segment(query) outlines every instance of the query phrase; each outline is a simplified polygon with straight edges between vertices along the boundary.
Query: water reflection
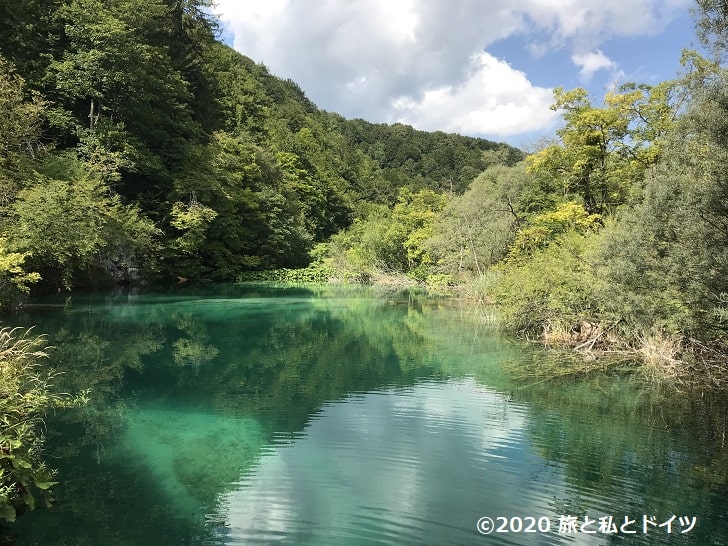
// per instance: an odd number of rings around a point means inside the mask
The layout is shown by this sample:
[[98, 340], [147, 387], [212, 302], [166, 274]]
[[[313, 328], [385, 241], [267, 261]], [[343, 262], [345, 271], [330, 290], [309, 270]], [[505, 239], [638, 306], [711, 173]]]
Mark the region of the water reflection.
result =
[[[26, 515], [10, 530], [20, 536], [18, 544], [484, 544], [474, 525], [480, 516], [548, 517], [555, 529], [558, 516], [699, 516], [699, 525], [687, 535], [652, 534], [628, 537], [631, 544], [726, 544], [726, 462], [724, 401], [668, 397], [646, 392], [638, 382], [618, 377], [529, 385], [514, 382], [507, 371], [516, 363], [545, 357], [532, 347], [504, 339], [468, 308], [393, 292], [377, 298], [362, 290], [207, 286], [168, 292], [86, 297], [48, 304], [17, 318], [45, 333], [56, 348], [51, 361], [61, 372], [59, 387], [71, 392], [90, 387], [93, 403], [83, 410], [48, 416], [48, 451], [61, 476], [55, 507]], [[622, 541], [619, 536], [493, 533], [486, 543], [519, 544], [602, 544]]]
[[[507, 403], [503, 395], [478, 385], [471, 379], [436, 383], [422, 383], [410, 388], [363, 394], [324, 407], [309, 424], [303, 436], [295, 441], [278, 443], [241, 482], [238, 489], [221, 497], [220, 518], [228, 523], [222, 544], [273, 543], [283, 537], [296, 544], [353, 544], [394, 543], [473, 544], [475, 523], [482, 514], [516, 513], [550, 515], [546, 491], [524, 495], [525, 476], [541, 463], [536, 455], [528, 451], [523, 432], [525, 420], [523, 408]], [[561, 491], [564, 486], [554, 481], [549, 484], [551, 494]]]

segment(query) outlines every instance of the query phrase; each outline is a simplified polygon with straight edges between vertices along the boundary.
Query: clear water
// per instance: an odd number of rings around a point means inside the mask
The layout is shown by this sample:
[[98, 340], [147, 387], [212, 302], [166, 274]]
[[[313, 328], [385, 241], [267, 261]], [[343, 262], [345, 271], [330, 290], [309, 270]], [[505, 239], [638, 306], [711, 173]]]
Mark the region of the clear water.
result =
[[[724, 444], [726, 405], [712, 398], [681, 398], [644, 390], [637, 381], [618, 377], [527, 385], [510, 378], [519, 363], [550, 356], [529, 346], [499, 336], [477, 309], [440, 300], [347, 289], [204, 285], [160, 293], [84, 296], [48, 301], [13, 319], [15, 323], [35, 326], [55, 347], [50, 362], [61, 371], [56, 385], [70, 392], [91, 388], [90, 406], [47, 416], [47, 460], [60, 471], [54, 506], [25, 514], [5, 533], [20, 545], [230, 545], [253, 544], [335, 545], [558, 544], [728, 544], [728, 450]], [[598, 531], [599, 517], [612, 516], [618, 530], [627, 516], [634, 534], [559, 532], [560, 515], [595, 521], [582, 531]], [[480, 535], [475, 525], [482, 516], [490, 517], [510, 531]], [[643, 525], [644, 515], [663, 523], [675, 514], [672, 530]], [[694, 528], [682, 534], [679, 517], [697, 518]]]

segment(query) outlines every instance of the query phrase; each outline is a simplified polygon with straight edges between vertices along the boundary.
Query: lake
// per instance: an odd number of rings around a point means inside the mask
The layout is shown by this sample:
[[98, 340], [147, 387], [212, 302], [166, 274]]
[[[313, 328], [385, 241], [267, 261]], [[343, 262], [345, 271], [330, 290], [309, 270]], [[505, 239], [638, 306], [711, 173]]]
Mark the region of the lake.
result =
[[520, 367], [555, 355], [497, 333], [491, 315], [476, 307], [410, 293], [327, 286], [196, 285], [158, 291], [61, 296], [39, 302], [11, 319], [15, 325], [32, 326], [54, 346], [49, 362], [63, 373], [54, 380], [57, 388], [71, 393], [90, 388], [90, 405], [47, 416], [46, 460], [59, 471], [55, 505], [24, 514], [9, 530], [19, 545], [205, 545], [280, 544], [306, 545], [653, 544], [728, 544], [728, 460], [725, 401], [713, 396], [677, 396], [669, 390], [647, 389], [638, 378], [614, 375], [546, 382], [516, 379]]

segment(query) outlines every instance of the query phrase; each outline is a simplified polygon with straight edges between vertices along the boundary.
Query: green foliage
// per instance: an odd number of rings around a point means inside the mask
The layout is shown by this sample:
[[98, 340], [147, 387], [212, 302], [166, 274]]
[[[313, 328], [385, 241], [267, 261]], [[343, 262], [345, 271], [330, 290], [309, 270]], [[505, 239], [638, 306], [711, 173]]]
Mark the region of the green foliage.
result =
[[[518, 150], [481, 139], [418, 131], [403, 125], [375, 125], [318, 110], [294, 82], [273, 77], [266, 69], [215, 40], [216, 25], [209, 0], [154, 1], [126, 0], [33, 0], [20, 6], [0, 6], [4, 39], [0, 51], [16, 61], [27, 88], [8, 63], [0, 66], [5, 87], [11, 90], [6, 101], [8, 128], [2, 127], [0, 150], [0, 207], [8, 205], [24, 190], [14, 211], [27, 220], [46, 191], [50, 206], [40, 217], [52, 237], [30, 258], [47, 284], [68, 286], [86, 277], [102, 277], [109, 233], [94, 234], [101, 209], [88, 204], [108, 198], [137, 208], [131, 213], [130, 230], [139, 218], [150, 218], [161, 230], [159, 272], [161, 276], [231, 280], [247, 271], [306, 266], [311, 248], [352, 224], [355, 209], [364, 201], [395, 207], [402, 186], [415, 195], [421, 190], [459, 192], [487, 165], [513, 163], [523, 156]], [[429, 267], [430, 257], [424, 246], [431, 233], [426, 220], [400, 212], [385, 234], [392, 244], [383, 260], [362, 255], [362, 262], [380, 261], [401, 271]], [[9, 230], [8, 239], [24, 252], [38, 236], [23, 218], [19, 225]], [[41, 124], [57, 151], [40, 162], [36, 161]], [[69, 212], [80, 236], [61, 240], [61, 213]], [[26, 91], [28, 87], [41, 92], [50, 106]], [[193, 195], [207, 210], [190, 206]], [[116, 265], [106, 275], [118, 280]], [[48, 190], [41, 188], [40, 180], [50, 180]], [[88, 187], [99, 180], [100, 193]], [[65, 204], [57, 197], [68, 189]], [[70, 159], [82, 161], [82, 171]]]
[[414, 193], [404, 187], [400, 192], [397, 204], [391, 209], [382, 205], [369, 207], [363, 219], [356, 219], [351, 227], [332, 238], [330, 249], [334, 266], [345, 278], [365, 280], [379, 273], [406, 273], [423, 281], [428, 273], [433, 260], [426, 247], [428, 240], [432, 237], [436, 218], [447, 202], [446, 196], [427, 189]]
[[87, 123], [80, 124], [94, 130], [101, 119], [107, 119], [113, 124], [123, 122], [133, 135], [150, 148], [161, 149], [160, 156], [166, 161], [181, 158], [185, 139], [193, 138], [198, 130], [191, 116], [188, 105], [192, 96], [182, 75], [174, 68], [168, 48], [159, 46], [160, 31], [170, 24], [167, 4], [163, 1], [113, 0], [107, 3], [96, 0], [71, 0], [56, 12], [58, 23], [63, 26], [67, 45], [61, 57], [52, 62], [49, 69], [53, 82], [54, 95], [60, 98], [67, 109]]
[[41, 151], [40, 137], [42, 118], [46, 105], [36, 93], [29, 101], [25, 95], [25, 82], [16, 72], [12, 64], [0, 55], [0, 111], [2, 115], [0, 119], [0, 208], [5, 207], [13, 198], [16, 191], [24, 185], [31, 159]]
[[726, 113], [725, 73], [715, 74], [714, 80], [695, 94], [700, 97], [679, 124], [669, 143], [665, 161], [652, 171], [647, 180], [643, 199], [622, 215], [609, 231], [603, 255], [609, 277], [615, 287], [615, 299], [637, 325], [651, 326], [701, 339], [711, 339], [723, 336], [728, 328], [723, 315], [725, 295], [728, 291], [728, 278], [726, 274], [728, 239], [728, 186], [724, 166], [728, 158], [728, 142], [726, 138]]
[[728, 52], [728, 6], [720, 0], [696, 0], [697, 23], [696, 28], [698, 37], [703, 45], [709, 48], [711, 52], [717, 60], [724, 61]]
[[646, 168], [660, 159], [660, 141], [674, 120], [678, 104], [673, 103], [675, 82], [666, 82], [655, 87], [627, 84], [620, 88], [621, 93], [608, 92], [602, 108], [594, 107], [585, 90], [578, 88], [568, 91], [558, 87], [554, 92], [555, 101], [551, 109], [563, 111], [565, 125], [557, 131], [560, 142], [548, 146], [528, 158], [529, 170], [541, 179], [541, 184], [567, 199], [580, 198], [589, 214], [604, 214], [625, 203], [634, 186], [640, 184]]
[[447, 202], [447, 197], [430, 190], [424, 190], [414, 193], [406, 189], [402, 189], [397, 202], [392, 212], [392, 219], [398, 227], [397, 231], [405, 235], [402, 246], [406, 252], [407, 264], [407, 270], [413, 273], [416, 278], [423, 278], [433, 260], [424, 244], [433, 236], [435, 221]]
[[349, 142], [349, 146], [360, 149], [375, 161], [378, 168], [367, 181], [359, 185], [358, 189], [362, 198], [393, 205], [397, 198], [397, 187], [404, 186], [414, 192], [426, 188], [460, 194], [464, 192], [472, 180], [487, 167], [494, 164], [513, 165], [523, 159], [523, 152], [503, 144], [497, 144], [486, 140], [466, 137], [439, 132], [427, 133], [402, 124], [386, 125], [369, 123], [358, 119], [346, 122], [341, 128]]
[[177, 201], [173, 204], [171, 213], [172, 219], [170, 222], [171, 226], [184, 233], [175, 240], [175, 246], [184, 254], [189, 254], [197, 252], [204, 243], [205, 233], [209, 225], [215, 218], [218, 214], [214, 210], [201, 204], [194, 197], [188, 205]]
[[158, 231], [149, 220], [145, 219], [135, 205], [123, 205], [119, 196], [111, 194], [106, 186], [97, 178], [84, 177], [79, 179], [67, 180], [50, 179], [39, 175], [34, 185], [20, 193], [13, 208], [16, 222], [11, 234], [11, 242], [16, 249], [33, 254], [31, 263], [39, 269], [47, 280], [52, 279], [69, 289], [75, 280], [92, 278], [94, 273], [113, 263], [126, 269], [148, 265], [152, 258]]
[[552, 244], [534, 251], [528, 260], [502, 266], [501, 274], [490, 279], [490, 299], [497, 303], [504, 326], [521, 335], [538, 338], [554, 328], [571, 333], [578, 330], [582, 322], [595, 322], [600, 316], [602, 282], [593, 264], [590, 250], [597, 235], [585, 236], [573, 230], [560, 236]]
[[557, 206], [556, 210], [538, 215], [529, 221], [528, 226], [520, 230], [516, 236], [506, 258], [508, 262], [516, 263], [525, 259], [532, 255], [535, 250], [543, 248], [556, 241], [564, 233], [573, 232], [585, 235], [598, 229], [601, 222], [601, 216], [596, 214], [588, 214], [582, 205], [572, 202], [566, 202]]
[[481, 274], [483, 270], [502, 259], [518, 228], [526, 217], [528, 189], [531, 177], [526, 173], [524, 163], [511, 167], [496, 165], [490, 167], [474, 180], [464, 195], [453, 197], [436, 220], [432, 237], [423, 244], [432, 255], [438, 269], [448, 274], [476, 273]]
[[25, 261], [29, 257], [29, 253], [10, 252], [8, 249], [6, 238], [0, 237], [0, 309], [12, 308], [17, 302], [21, 295], [26, 294], [30, 291], [30, 286], [40, 280], [40, 275], [36, 272], [28, 272], [25, 268]]
[[383, 205], [368, 207], [368, 211], [363, 218], [357, 218], [349, 228], [332, 237], [329, 249], [334, 267], [345, 279], [367, 281], [378, 271], [394, 272], [406, 269], [406, 252], [403, 245], [405, 236], [400, 226], [394, 222], [390, 209]]
[[0, 518], [8, 522], [14, 521], [18, 512], [35, 508], [39, 496], [47, 503], [52, 500], [48, 489], [55, 484], [53, 471], [42, 462], [42, 419], [46, 411], [52, 408], [80, 403], [82, 399], [73, 399], [67, 396], [54, 395], [50, 391], [50, 377], [42, 372], [40, 360], [47, 356], [44, 350], [44, 337], [32, 336], [30, 332], [4, 327], [0, 332]]
[[293, 283], [324, 283], [329, 281], [334, 275], [334, 270], [329, 266], [324, 263], [315, 261], [304, 268], [290, 269], [285, 268], [279, 269], [259, 271], [252, 271], [241, 274], [236, 281], [240, 282], [260, 282]]

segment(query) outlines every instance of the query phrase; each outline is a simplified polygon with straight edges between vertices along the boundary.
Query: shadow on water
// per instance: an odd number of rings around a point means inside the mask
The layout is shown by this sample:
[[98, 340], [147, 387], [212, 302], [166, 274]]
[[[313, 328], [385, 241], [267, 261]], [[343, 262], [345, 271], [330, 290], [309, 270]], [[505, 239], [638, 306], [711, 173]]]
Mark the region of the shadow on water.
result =
[[[704, 396], [677, 397], [648, 388], [632, 377], [610, 376], [527, 385], [512, 378], [512, 365], [545, 357], [542, 351], [497, 335], [490, 316], [446, 300], [427, 299], [411, 292], [380, 293], [343, 287], [293, 287], [209, 284], [154, 291], [79, 296], [43, 302], [16, 319], [47, 334], [54, 348], [50, 363], [61, 372], [56, 387], [67, 392], [91, 389], [90, 406], [48, 416], [47, 460], [60, 471], [55, 506], [24, 515], [9, 531], [19, 536], [18, 544], [237, 544], [252, 543], [331, 544], [481, 544], [474, 522], [483, 515], [554, 517], [566, 513], [583, 517], [699, 516], [699, 525], [687, 534], [641, 533], [629, 543], [662, 544], [727, 544], [728, 458], [725, 443], [726, 400]], [[491, 535], [490, 544], [618, 543], [623, 536], [561, 536], [553, 531], [542, 535]]]

